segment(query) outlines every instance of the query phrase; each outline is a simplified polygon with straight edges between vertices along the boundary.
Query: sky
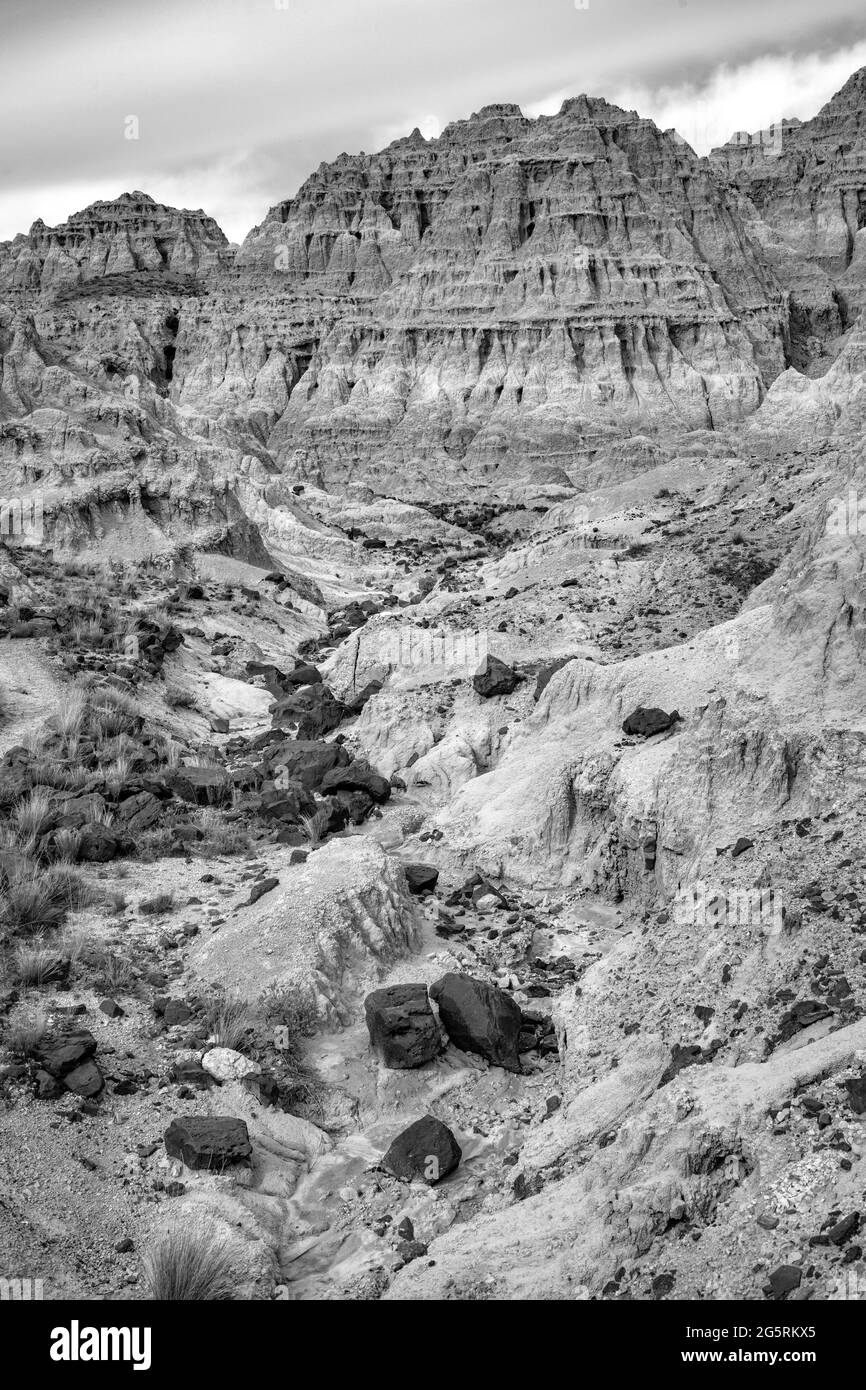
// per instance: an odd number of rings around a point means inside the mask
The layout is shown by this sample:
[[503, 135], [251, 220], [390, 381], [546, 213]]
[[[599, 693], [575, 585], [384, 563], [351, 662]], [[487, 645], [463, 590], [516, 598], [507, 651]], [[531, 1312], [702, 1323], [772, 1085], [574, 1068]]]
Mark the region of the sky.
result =
[[810, 118], [866, 59], [866, 6], [862, 0], [455, 0], [68, 0], [0, 0], [0, 240], [25, 231], [38, 216], [51, 226], [96, 200], [140, 188], [160, 202], [210, 212], [232, 241], [240, 241], [278, 200], [291, 196], [314, 168], [344, 152], [374, 151], [418, 126], [428, 138], [489, 102], [517, 102], [528, 116], [554, 112], [567, 96], [596, 95], [675, 128], [702, 154], [740, 129], [757, 130], [785, 117]]

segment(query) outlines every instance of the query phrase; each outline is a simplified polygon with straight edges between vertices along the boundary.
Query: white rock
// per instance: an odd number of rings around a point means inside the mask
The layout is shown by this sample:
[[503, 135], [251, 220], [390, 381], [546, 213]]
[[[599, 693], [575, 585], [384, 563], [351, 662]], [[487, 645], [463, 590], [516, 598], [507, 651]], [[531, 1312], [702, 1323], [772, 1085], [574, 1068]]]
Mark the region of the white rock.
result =
[[261, 1069], [257, 1064], [236, 1050], [222, 1047], [215, 1047], [205, 1053], [202, 1059], [202, 1067], [217, 1080], [221, 1082], [240, 1080], [247, 1076], [259, 1075]]

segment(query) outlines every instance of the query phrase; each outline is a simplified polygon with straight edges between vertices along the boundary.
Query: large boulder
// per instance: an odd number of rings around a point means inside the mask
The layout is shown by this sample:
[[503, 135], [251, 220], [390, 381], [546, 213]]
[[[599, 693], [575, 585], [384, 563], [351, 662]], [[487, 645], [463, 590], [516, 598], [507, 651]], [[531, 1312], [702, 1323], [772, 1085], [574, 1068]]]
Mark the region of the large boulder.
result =
[[365, 998], [365, 1014], [372, 1047], [386, 1067], [393, 1069], [408, 1069], [421, 1066], [435, 1058], [442, 1046], [441, 1032], [431, 1009], [425, 984], [396, 984], [374, 991]]
[[283, 687], [297, 687], [322, 683], [322, 676], [318, 669], [311, 664], [300, 663], [283, 677]]
[[638, 707], [622, 722], [622, 729], [625, 734], [644, 737], [649, 737], [667, 730], [681, 718], [677, 710], [668, 713], [656, 707]]
[[265, 789], [261, 794], [260, 812], [265, 818], [295, 824], [299, 823], [302, 816], [315, 814], [316, 804], [312, 796], [300, 783], [281, 780], [277, 787]]
[[252, 1152], [246, 1123], [241, 1119], [226, 1117], [186, 1116], [172, 1121], [164, 1135], [166, 1153], [171, 1157], [181, 1159], [189, 1168], [213, 1170], [218, 1173], [227, 1165], [248, 1161]]
[[77, 855], [79, 861], [101, 863], [108, 862], [124, 852], [127, 847], [127, 842], [123, 834], [114, 828], [97, 821], [84, 826], [80, 832]]
[[391, 786], [387, 779], [362, 762], [356, 761], [345, 767], [336, 767], [324, 775], [321, 785], [323, 792], [338, 790], [354, 791], [358, 790], [366, 792], [375, 802], [383, 803], [388, 800], [391, 794]]
[[159, 819], [161, 812], [161, 804], [153, 794], [147, 791], [140, 791], [120, 801], [115, 813], [118, 820], [132, 833], [136, 833], [152, 825]]
[[463, 1154], [451, 1130], [441, 1121], [428, 1114], [404, 1130], [393, 1140], [382, 1160], [382, 1166], [395, 1177], [407, 1181], [422, 1180], [432, 1186], [456, 1169]]
[[345, 707], [327, 686], [320, 683], [301, 687], [276, 701], [271, 713], [273, 727], [294, 731], [299, 739], [318, 739], [337, 727], [346, 714]]
[[518, 1041], [522, 1024], [522, 1014], [519, 1006], [512, 998], [497, 987], [465, 975], [448, 973], [430, 987], [430, 996], [437, 1002], [441, 1019], [453, 1043], [463, 1050], [483, 1056], [490, 1062], [519, 1073]]
[[473, 686], [476, 692], [484, 698], [488, 698], [510, 694], [516, 687], [520, 678], [505, 662], [495, 656], [487, 655], [473, 675]]
[[326, 774], [348, 762], [348, 756], [341, 744], [319, 740], [288, 739], [269, 755], [268, 763], [272, 776], [282, 772], [285, 777], [300, 783], [308, 792], [318, 788]]

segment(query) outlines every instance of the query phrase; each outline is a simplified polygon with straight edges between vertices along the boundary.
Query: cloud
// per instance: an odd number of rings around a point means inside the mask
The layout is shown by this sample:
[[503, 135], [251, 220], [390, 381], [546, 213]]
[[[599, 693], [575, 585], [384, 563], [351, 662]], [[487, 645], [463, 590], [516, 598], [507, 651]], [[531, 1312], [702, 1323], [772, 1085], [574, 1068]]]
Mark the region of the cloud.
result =
[[700, 155], [725, 142], [737, 131], [757, 131], [785, 118], [810, 119], [839, 90], [854, 71], [866, 64], [866, 41], [827, 54], [766, 56], [736, 67], [720, 66], [704, 84], [675, 84], [659, 86], [624, 84], [609, 94], [609, 100], [653, 119], [663, 129], [674, 127]]
[[[864, 0], [638, 0], [591, 0], [585, 9], [568, 0], [301, 0], [150, 0], [75, 0], [2, 0], [7, 23], [0, 55], [0, 129], [13, 133], [0, 147], [0, 239], [27, 229], [37, 215], [53, 225], [94, 200], [137, 188], [182, 206], [204, 206], [237, 241], [280, 199], [292, 196], [308, 173], [345, 151], [376, 150], [419, 126], [427, 138], [490, 102], [518, 102], [528, 114], [558, 109], [564, 98], [588, 91], [677, 127], [700, 151], [724, 140], [737, 128], [761, 128], [783, 115], [810, 116], [866, 58]], [[133, 114], [140, 122], [139, 140], [124, 139], [125, 120]]]

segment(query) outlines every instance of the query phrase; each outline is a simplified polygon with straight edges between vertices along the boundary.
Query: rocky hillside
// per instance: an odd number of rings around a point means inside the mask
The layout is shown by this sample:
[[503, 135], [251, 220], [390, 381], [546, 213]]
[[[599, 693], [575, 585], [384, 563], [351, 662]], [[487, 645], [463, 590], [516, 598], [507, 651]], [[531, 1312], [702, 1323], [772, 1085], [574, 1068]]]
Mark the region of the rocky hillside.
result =
[[0, 1108], [0, 1267], [41, 1272], [49, 1297], [172, 1297], [188, 1240], [200, 1257], [197, 1296], [268, 1299], [789, 1298], [862, 1297], [866, 1083], [866, 596], [863, 531], [866, 330], [861, 317], [866, 158], [861, 72], [813, 119], [697, 157], [673, 131], [585, 96], [534, 122], [509, 105], [324, 166], [234, 249], [207, 215], [163, 208], [136, 192], [0, 246]]

